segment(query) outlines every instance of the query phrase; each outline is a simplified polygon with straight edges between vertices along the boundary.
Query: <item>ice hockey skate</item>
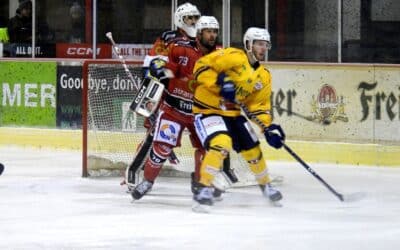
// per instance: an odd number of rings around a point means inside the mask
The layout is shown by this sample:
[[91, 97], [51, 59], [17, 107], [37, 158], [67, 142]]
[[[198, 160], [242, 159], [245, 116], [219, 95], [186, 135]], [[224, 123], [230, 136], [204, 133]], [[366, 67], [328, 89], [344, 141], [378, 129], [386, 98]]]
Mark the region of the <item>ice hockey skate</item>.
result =
[[222, 201], [223, 199], [222, 193], [224, 193], [224, 190], [222, 190], [216, 187], [213, 187], [213, 193], [212, 191], [213, 196], [213, 200], [216, 201]]
[[213, 205], [213, 187], [202, 186], [198, 189], [198, 193], [193, 195], [193, 200], [194, 202], [192, 206], [192, 211], [199, 213], [209, 213], [212, 205]]
[[[191, 175], [191, 190], [193, 194], [194, 195], [198, 194], [200, 189], [203, 185], [202, 185], [196, 181], [195, 182], [194, 176], [194, 172], [192, 172]], [[216, 201], [221, 201], [223, 200], [222, 193], [225, 191], [223, 190], [218, 188], [214, 186], [213, 188], [212, 186], [212, 192], [213, 200]]]
[[150, 191], [151, 191], [153, 184], [152, 182], [145, 180], [142, 181], [142, 182], [135, 187], [131, 193], [131, 195], [134, 200], [138, 200], [142, 198], [144, 195]]
[[267, 198], [268, 198], [272, 205], [279, 207], [283, 206], [282, 205], [280, 202], [281, 198], [282, 200], [282, 196], [281, 192], [276, 189], [269, 183], [265, 185], [260, 185], [260, 187], [264, 196]]

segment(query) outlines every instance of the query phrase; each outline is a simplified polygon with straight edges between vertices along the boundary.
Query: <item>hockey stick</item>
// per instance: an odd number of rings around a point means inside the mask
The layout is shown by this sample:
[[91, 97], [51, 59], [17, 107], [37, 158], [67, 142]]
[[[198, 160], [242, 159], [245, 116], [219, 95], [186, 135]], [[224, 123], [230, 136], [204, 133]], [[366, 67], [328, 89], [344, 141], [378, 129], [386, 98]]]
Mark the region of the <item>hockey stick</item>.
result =
[[110, 41], [115, 52], [120, 60], [123, 67], [127, 75], [134, 85], [137, 91], [136, 95], [133, 100], [130, 106], [131, 110], [148, 118], [156, 109], [160, 100], [165, 87], [159, 80], [152, 77], [144, 77], [140, 85], [135, 81], [133, 76], [130, 71], [123, 56], [121, 55], [119, 47], [116, 44], [112, 36], [112, 32], [107, 32], [106, 36]]
[[[365, 195], [365, 193], [356, 193], [348, 195], [345, 195], [338, 192], [331, 186], [321, 177], [306, 163], [288, 146], [283, 142], [282, 141], [283, 146], [288, 153], [293, 157], [311, 174], [319, 181], [334, 195], [342, 202], [347, 201], [356, 201], [362, 199]], [[237, 102], [246, 115], [252, 120], [256, 122], [263, 130], [266, 130], [267, 128], [256, 116], [251, 114], [248, 109], [243, 103]]]
[[126, 174], [127, 177], [126, 184], [128, 184], [128, 188], [133, 185], [138, 184], [139, 180], [139, 175], [137, 174], [139, 170], [143, 167], [144, 162], [148, 154], [152, 144], [153, 139], [153, 135], [151, 131], [146, 135], [146, 137], [142, 144], [138, 150], [136, 156], [132, 162], [127, 169]]
[[239, 180], [233, 168], [230, 167], [230, 156], [229, 153], [225, 159], [224, 158], [223, 164], [222, 171], [226, 176], [232, 184], [235, 183], [237, 183]]
[[[153, 137], [151, 134], [147, 134], [144, 142], [140, 147], [136, 156], [130, 165], [128, 166], [125, 174], [126, 178], [120, 185], [127, 184], [128, 186], [129, 191], [132, 186], [138, 183], [139, 179], [137, 172], [142, 167], [144, 160], [147, 155], [151, 145]], [[137, 91], [143, 95], [146, 89], [140, 91], [140, 87], [134, 79], [132, 74], [129, 69], [123, 56], [121, 55], [119, 47], [116, 44], [114, 40], [111, 32], [107, 32], [106, 37], [110, 40], [113, 49], [116, 54], [120, 60], [125, 72], [129, 78], [133, 83]], [[133, 103], [135, 103], [137, 98], [135, 96]]]
[[[145, 117], [149, 116], [154, 112], [157, 105], [155, 105], [151, 112], [145, 112], [148, 111], [140, 107], [142, 101], [145, 97], [149, 101], [155, 100], [159, 100], [164, 89], [164, 86], [153, 79], [144, 78], [140, 86], [139, 87], [128, 67], [124, 57], [120, 54], [120, 48], [116, 44], [111, 32], [107, 32], [106, 37], [110, 40], [113, 49], [116, 54], [120, 60], [125, 72], [129, 78], [133, 83], [135, 87], [138, 92], [130, 106], [130, 109], [136, 112], [145, 116]], [[147, 134], [145, 140], [138, 151], [137, 155], [133, 161], [128, 167], [126, 172], [127, 180], [123, 181], [122, 184], [138, 184], [138, 177], [137, 172], [142, 166], [151, 146], [153, 138], [152, 131], [151, 133]], [[169, 157], [170, 161], [174, 162], [179, 163], [179, 160], [173, 150]], [[149, 129], [153, 131], [153, 128]]]
[[134, 78], [129, 69], [123, 56], [121, 55], [120, 50], [120, 49], [116, 44], [114, 40], [111, 32], [107, 32], [106, 35], [106, 37], [110, 40], [113, 49], [116, 54], [121, 61], [123, 67], [126, 73], [135, 86], [136, 90], [140, 90], [140, 86], [138, 86], [136, 81], [134, 81]]

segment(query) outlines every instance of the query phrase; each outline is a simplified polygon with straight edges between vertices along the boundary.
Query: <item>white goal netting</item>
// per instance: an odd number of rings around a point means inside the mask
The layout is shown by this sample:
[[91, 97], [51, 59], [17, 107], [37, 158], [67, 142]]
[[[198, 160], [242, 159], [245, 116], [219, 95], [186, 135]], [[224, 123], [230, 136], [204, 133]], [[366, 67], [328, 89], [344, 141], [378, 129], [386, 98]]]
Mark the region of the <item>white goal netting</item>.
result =
[[[117, 61], [85, 61], [83, 69], [84, 86], [83, 95], [83, 110], [82, 114], [84, 135], [83, 144], [83, 176], [98, 176], [123, 175], [126, 168], [134, 158], [136, 149], [140, 142], [144, 139], [146, 130], [143, 125], [144, 118], [129, 110], [130, 104], [136, 92], [133, 82], [127, 75], [121, 63]], [[194, 162], [193, 158], [194, 152], [188, 136], [182, 136], [182, 147], [173, 149], [180, 161], [178, 165], [166, 163], [165, 169], [172, 169], [184, 173], [189, 173], [193, 171], [194, 167]], [[234, 153], [231, 156], [231, 164], [239, 178], [241, 183], [236, 185], [254, 182], [254, 177], [247, 169], [242, 159]], [[142, 77], [142, 72], [141, 64], [136, 63], [128, 63], [128, 67], [135, 81], [140, 84]]]

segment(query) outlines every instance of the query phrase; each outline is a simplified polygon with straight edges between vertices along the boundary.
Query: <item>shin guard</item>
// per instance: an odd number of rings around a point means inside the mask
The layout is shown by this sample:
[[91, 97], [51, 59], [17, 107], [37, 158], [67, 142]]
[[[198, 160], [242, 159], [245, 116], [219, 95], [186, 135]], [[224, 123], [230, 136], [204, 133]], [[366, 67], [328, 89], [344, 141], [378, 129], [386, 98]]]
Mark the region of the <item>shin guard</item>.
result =
[[157, 177], [159, 174], [164, 163], [171, 152], [172, 149], [168, 146], [163, 144], [155, 143], [153, 143], [153, 146], [145, 163], [144, 168], [144, 178], [149, 181], [154, 182]]
[[267, 166], [263, 157], [261, 150], [259, 146], [258, 146], [248, 150], [242, 151], [241, 153], [244, 159], [248, 162], [250, 170], [255, 176], [257, 181], [259, 185], [264, 185], [270, 182]]
[[216, 174], [220, 171], [222, 167], [223, 161], [226, 157], [232, 148], [232, 140], [228, 135], [224, 134], [219, 134], [209, 141], [209, 148], [205, 155], [200, 168], [200, 183], [206, 186], [210, 186]]

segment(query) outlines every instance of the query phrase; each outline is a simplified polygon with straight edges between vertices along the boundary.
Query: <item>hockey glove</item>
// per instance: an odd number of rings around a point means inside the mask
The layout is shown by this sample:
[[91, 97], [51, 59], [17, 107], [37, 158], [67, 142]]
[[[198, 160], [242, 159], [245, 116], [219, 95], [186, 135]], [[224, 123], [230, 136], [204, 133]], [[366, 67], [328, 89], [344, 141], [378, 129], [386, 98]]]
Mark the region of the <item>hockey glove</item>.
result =
[[168, 76], [167, 76], [165, 68], [166, 62], [166, 61], [160, 58], [156, 58], [150, 61], [148, 74], [152, 77], [153, 77], [157, 79], [161, 82], [163, 83], [163, 80], [165, 80], [170, 77]]
[[226, 101], [229, 101], [233, 103], [235, 102], [235, 86], [232, 80], [228, 77], [227, 77], [225, 73], [220, 73], [218, 76], [217, 80], [217, 84], [221, 87], [220, 94]]
[[283, 146], [283, 142], [285, 139], [285, 134], [283, 130], [280, 125], [275, 124], [271, 124], [264, 132], [264, 134], [266, 138], [267, 143], [272, 147], [276, 148], [277, 149], [281, 148]]

